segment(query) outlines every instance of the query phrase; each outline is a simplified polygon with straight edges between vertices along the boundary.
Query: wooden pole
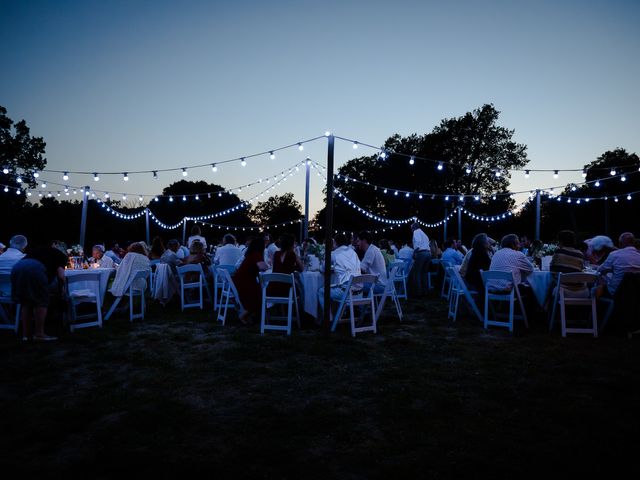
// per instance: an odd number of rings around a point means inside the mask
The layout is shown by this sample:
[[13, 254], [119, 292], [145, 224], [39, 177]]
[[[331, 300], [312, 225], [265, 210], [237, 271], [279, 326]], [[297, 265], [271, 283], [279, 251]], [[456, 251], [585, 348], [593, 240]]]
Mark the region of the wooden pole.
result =
[[90, 186], [85, 186], [83, 190], [83, 197], [81, 218], [80, 239], [79, 244], [84, 248], [85, 239], [86, 233], [87, 217], [88, 205], [88, 195], [90, 190]]

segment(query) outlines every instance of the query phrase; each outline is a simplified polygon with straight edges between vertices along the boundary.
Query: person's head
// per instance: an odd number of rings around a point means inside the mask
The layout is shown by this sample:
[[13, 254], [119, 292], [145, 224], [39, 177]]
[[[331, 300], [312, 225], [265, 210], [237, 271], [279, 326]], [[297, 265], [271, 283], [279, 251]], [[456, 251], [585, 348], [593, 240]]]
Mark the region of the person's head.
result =
[[490, 245], [488, 237], [485, 233], [479, 233], [473, 238], [472, 245], [472, 249], [476, 251], [486, 250], [490, 250]]
[[191, 235], [195, 235], [200, 236], [201, 234], [201, 230], [199, 226], [198, 225], [194, 225], [191, 230]]
[[22, 251], [24, 251], [28, 244], [27, 239], [24, 235], [21, 235], [17, 234], [19, 235], [14, 235], [10, 240], [10, 248], [13, 248]]
[[387, 250], [387, 251], [391, 250], [391, 245], [389, 240], [385, 239], [381, 239], [379, 242], [379, 248], [382, 250]]
[[371, 233], [368, 231], [362, 231], [357, 234], [358, 241], [356, 246], [362, 251], [366, 251], [369, 247], [371, 244], [373, 240]]
[[151, 252], [155, 254], [161, 255], [164, 251], [165, 248], [162, 240], [161, 237], [157, 236], [153, 238], [151, 248]]
[[92, 246], [92, 256], [95, 260], [99, 260], [104, 256], [105, 250], [103, 245], [99, 244]]
[[614, 249], [615, 247], [612, 240], [608, 237], [603, 235], [599, 235], [592, 238], [590, 242], [591, 250], [596, 253], [610, 251]]
[[524, 234], [521, 238], [520, 236], [520, 242], [522, 246], [522, 247], [527, 248], [530, 246], [530, 242], [529, 238], [525, 235]]
[[520, 248], [520, 242], [518, 236], [514, 234], [508, 234], [503, 237], [501, 241], [501, 248], [510, 248], [514, 250], [519, 250]]
[[272, 242], [273, 244], [273, 239], [271, 235], [272, 234], [266, 233], [264, 235], [264, 246], [269, 246]]
[[136, 253], [141, 254], [147, 256], [147, 252], [145, 246], [145, 244], [141, 242], [133, 242], [135, 243], [131, 243], [127, 249], [128, 253]]
[[235, 245], [236, 243], [236, 238], [231, 234], [225, 234], [223, 238], [223, 245]]
[[336, 247], [345, 246], [349, 245], [349, 240], [348, 238], [345, 234], [339, 233], [335, 235], [334, 240]]
[[203, 243], [198, 240], [194, 240], [191, 244], [189, 251], [191, 255], [204, 254], [205, 252], [205, 248]]
[[625, 248], [630, 246], [635, 247], [636, 243], [636, 240], [633, 234], [629, 232], [624, 232], [626, 233], [621, 234], [619, 238], [619, 244], [620, 248]]
[[281, 235], [279, 241], [280, 245], [280, 249], [283, 251], [292, 251], [294, 247], [295, 243], [295, 239], [294, 239], [293, 235], [286, 233]]
[[170, 239], [167, 244], [167, 248], [175, 253], [176, 252], [177, 252], [180, 246], [180, 242], [176, 239]]
[[251, 239], [247, 247], [246, 256], [252, 253], [257, 252], [263, 253], [265, 247], [266, 241], [267, 234], [263, 237], [256, 237]]
[[570, 230], [563, 230], [558, 233], [558, 241], [560, 246], [563, 247], [576, 248], [576, 237], [574, 232]]
[[414, 231], [420, 228], [420, 226], [417, 222], [413, 222], [411, 226], [411, 230]]
[[6, 246], [1, 242], [0, 243], [0, 253], [2, 253], [6, 250]]
[[454, 238], [449, 238], [445, 240], [443, 246], [445, 249], [450, 248], [455, 249], [457, 245], [456, 239]]

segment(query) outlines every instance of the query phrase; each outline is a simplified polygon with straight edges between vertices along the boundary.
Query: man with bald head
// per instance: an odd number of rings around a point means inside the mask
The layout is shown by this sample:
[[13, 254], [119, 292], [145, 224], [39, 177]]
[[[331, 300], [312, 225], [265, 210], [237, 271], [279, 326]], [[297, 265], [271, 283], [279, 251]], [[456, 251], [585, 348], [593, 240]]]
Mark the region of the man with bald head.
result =
[[612, 251], [604, 263], [596, 270], [600, 274], [606, 274], [611, 273], [611, 276], [607, 282], [606, 291], [610, 296], [614, 295], [616, 290], [619, 286], [625, 273], [630, 272], [640, 272], [640, 251], [636, 247], [636, 240], [633, 234], [628, 231], [619, 236], [619, 250]]

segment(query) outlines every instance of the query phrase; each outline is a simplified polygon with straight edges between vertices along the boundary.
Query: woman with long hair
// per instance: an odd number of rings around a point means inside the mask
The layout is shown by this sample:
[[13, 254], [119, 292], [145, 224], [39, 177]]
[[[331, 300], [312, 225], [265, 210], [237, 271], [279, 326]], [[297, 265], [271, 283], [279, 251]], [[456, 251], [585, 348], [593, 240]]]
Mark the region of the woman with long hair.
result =
[[257, 237], [252, 239], [247, 248], [244, 259], [236, 271], [233, 278], [237, 290], [244, 310], [239, 317], [240, 322], [245, 325], [251, 323], [251, 318], [259, 314], [261, 307], [261, 290], [258, 280], [258, 275], [260, 271], [265, 271], [269, 268], [264, 260], [264, 237]]

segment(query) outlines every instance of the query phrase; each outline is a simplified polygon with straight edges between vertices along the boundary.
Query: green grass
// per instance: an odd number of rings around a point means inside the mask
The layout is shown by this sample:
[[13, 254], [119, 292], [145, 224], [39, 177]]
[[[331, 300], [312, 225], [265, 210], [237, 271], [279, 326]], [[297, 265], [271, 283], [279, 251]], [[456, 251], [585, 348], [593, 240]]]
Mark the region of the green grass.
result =
[[483, 330], [477, 321], [463, 318], [454, 324], [446, 320], [446, 305], [436, 298], [405, 304], [406, 321], [384, 316], [378, 335], [363, 334], [352, 340], [345, 325], [333, 334], [310, 328], [296, 329], [290, 338], [275, 334], [260, 336], [257, 327], [241, 327], [231, 320], [225, 328], [214, 324], [211, 313], [168, 311], [153, 305], [145, 320], [130, 324], [123, 317], [110, 320], [102, 330], [91, 329], [65, 334], [53, 344], [22, 344], [8, 333], [0, 335], [0, 463], [3, 469], [18, 469], [27, 474], [64, 473], [76, 476], [108, 478], [130, 470], [167, 477], [202, 470], [215, 477], [344, 478], [491, 476], [495, 478], [529, 477], [540, 471], [607, 472], [615, 465], [633, 466], [638, 451], [639, 361], [637, 342], [610, 334], [597, 340], [583, 335], [563, 339], [539, 322], [528, 331]]

